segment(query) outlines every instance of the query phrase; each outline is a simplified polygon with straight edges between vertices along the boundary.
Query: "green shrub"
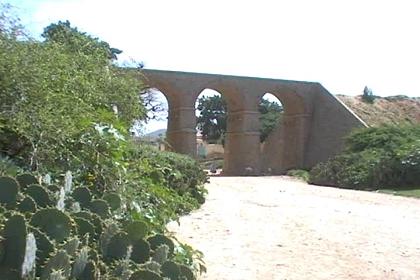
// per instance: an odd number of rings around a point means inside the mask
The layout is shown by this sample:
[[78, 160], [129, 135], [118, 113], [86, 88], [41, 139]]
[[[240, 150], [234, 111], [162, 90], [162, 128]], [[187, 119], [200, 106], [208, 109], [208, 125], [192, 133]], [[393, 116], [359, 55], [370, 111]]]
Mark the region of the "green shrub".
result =
[[305, 170], [300, 170], [300, 169], [298, 170], [290, 170], [285, 173], [289, 176], [297, 178], [306, 182], [310, 181], [309, 180], [309, 172]]
[[310, 173], [310, 182], [315, 184], [337, 186], [346, 188], [367, 189], [378, 189], [390, 187], [397, 188], [411, 188], [420, 186], [420, 125], [412, 126], [402, 125], [404, 126], [385, 126], [358, 130], [352, 133], [346, 140], [346, 148], [341, 154], [323, 163], [319, 164], [312, 169]]

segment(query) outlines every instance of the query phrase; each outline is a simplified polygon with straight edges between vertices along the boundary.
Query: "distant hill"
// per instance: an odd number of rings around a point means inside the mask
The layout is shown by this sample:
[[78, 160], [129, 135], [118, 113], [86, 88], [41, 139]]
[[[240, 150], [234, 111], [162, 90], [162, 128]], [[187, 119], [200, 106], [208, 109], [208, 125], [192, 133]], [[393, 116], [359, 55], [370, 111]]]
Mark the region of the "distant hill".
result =
[[401, 123], [420, 124], [420, 98], [416, 97], [413, 98], [401, 95], [386, 97], [376, 97], [373, 104], [365, 103], [360, 96], [355, 96], [337, 95], [337, 97], [360, 117], [364, 121], [370, 126], [374, 126], [384, 124], [399, 124]]
[[144, 139], [151, 140], [155, 140], [155, 139], [163, 137], [164, 138], [166, 134], [166, 129], [161, 129], [154, 131], [144, 135], [142, 138]]

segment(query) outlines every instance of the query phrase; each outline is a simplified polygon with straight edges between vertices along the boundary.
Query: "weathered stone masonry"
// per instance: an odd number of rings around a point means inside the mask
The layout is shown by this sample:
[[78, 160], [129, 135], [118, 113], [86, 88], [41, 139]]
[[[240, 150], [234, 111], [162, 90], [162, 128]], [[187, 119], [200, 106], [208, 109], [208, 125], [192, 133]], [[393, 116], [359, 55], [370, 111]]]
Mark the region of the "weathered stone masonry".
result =
[[[227, 175], [257, 175], [265, 173], [270, 170], [271, 174], [281, 174], [290, 169], [303, 168], [311, 168], [317, 163], [325, 160], [339, 152], [343, 146], [343, 137], [356, 127], [366, 126], [361, 120], [340, 101], [331, 94], [319, 83], [221, 75], [154, 70], [143, 70], [142, 80], [148, 85], [161, 91], [167, 98], [169, 107], [167, 139], [174, 151], [196, 157], [196, 127], [195, 104], [198, 95], [206, 88], [218, 91], [226, 98], [228, 105], [228, 116], [225, 149], [224, 168], [223, 172]], [[269, 135], [262, 149], [259, 140], [259, 131], [260, 127], [258, 105], [261, 98], [265, 93], [270, 93], [276, 96], [282, 103], [284, 107], [284, 113], [280, 125]]]

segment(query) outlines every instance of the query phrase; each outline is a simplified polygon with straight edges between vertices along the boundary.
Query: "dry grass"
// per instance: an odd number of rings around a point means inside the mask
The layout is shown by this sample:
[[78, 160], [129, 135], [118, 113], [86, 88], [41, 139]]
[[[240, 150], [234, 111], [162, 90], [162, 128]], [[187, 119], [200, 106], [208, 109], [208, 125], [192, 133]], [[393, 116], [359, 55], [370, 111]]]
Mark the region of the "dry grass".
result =
[[406, 123], [413, 124], [420, 123], [420, 98], [412, 98], [404, 96], [378, 97], [375, 99], [373, 104], [363, 102], [360, 96], [354, 96], [336, 95], [343, 102], [370, 126], [375, 126], [383, 124], [397, 124]]

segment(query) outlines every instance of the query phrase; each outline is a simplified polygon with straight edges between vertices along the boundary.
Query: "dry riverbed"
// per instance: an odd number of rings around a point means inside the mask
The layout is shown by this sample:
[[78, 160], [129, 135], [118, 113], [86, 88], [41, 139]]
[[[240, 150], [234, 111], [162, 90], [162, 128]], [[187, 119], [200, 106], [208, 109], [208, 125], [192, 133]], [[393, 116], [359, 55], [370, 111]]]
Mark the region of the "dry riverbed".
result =
[[420, 279], [420, 199], [406, 198], [383, 194], [313, 186], [285, 177], [212, 177], [208, 186], [209, 194], [206, 202], [201, 209], [181, 219], [181, 227], [174, 223], [170, 224], [169, 228], [181, 240], [204, 252], [208, 272], [199, 279], [208, 280], [288, 279], [292, 280], [317, 279], [366, 279], [370, 280], [383, 279]]

